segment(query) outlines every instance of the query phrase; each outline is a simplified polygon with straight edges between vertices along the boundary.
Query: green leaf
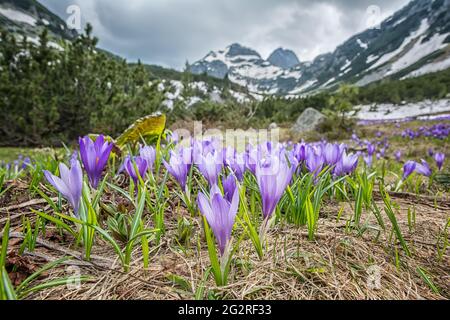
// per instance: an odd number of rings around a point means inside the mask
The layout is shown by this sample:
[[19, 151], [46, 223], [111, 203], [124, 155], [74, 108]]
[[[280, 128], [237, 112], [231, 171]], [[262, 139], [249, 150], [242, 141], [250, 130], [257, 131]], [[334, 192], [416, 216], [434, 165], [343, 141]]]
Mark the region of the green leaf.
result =
[[204, 225], [204, 229], [208, 250], [209, 256], [213, 273], [215, 280], [217, 286], [221, 286], [223, 285], [223, 281], [221, 269], [217, 254], [214, 240], [211, 234], [211, 230], [210, 229], [207, 221], [205, 217], [203, 217]]
[[103, 192], [108, 175], [109, 174], [106, 174], [99, 187], [94, 198], [94, 199], [92, 203], [92, 207], [95, 208], [96, 208], [99, 202], [101, 196]]
[[308, 233], [308, 239], [310, 240], [314, 240], [314, 236], [316, 225], [316, 219], [314, 209], [311, 201], [310, 196], [307, 196], [306, 201], [304, 205], [307, 219]]
[[[26, 290], [21, 293], [19, 297], [22, 299], [34, 292], [37, 292], [42, 290], [59, 286], [66, 285], [71, 280], [70, 276], [65, 278], [55, 279], [35, 286]], [[90, 280], [90, 278], [85, 276], [80, 276], [79, 280], [81, 282]]]
[[146, 196], [145, 198], [146, 189], [144, 188], [140, 188], [140, 195], [138, 204], [135, 213], [133, 217], [132, 226], [131, 224], [130, 238], [134, 238], [140, 228], [143, 213], [145, 206]]
[[426, 284], [427, 284], [434, 293], [439, 294], [440, 294], [440, 292], [433, 282], [429, 277], [424, 269], [420, 267], [417, 267], [417, 271]]
[[9, 240], [10, 220], [8, 219], [3, 230], [2, 244], [1, 248], [0, 257], [0, 268], [2, 268], [6, 266], [6, 259], [8, 244]]
[[70, 259], [67, 257], [65, 257], [49, 263], [45, 265], [40, 269], [25, 279], [16, 289], [16, 290], [21, 296], [21, 291], [23, 291], [32, 281], [36, 279], [43, 273], [63, 263]]
[[203, 300], [205, 289], [205, 285], [209, 276], [210, 272], [210, 268], [208, 268], [205, 272], [201, 282], [200, 282], [195, 291], [195, 300]]
[[149, 246], [148, 241], [149, 243], [148, 237], [145, 235], [143, 235], [141, 239], [141, 243], [143, 259], [143, 264], [145, 269], [147, 269], [149, 266]]
[[59, 211], [59, 209], [58, 207], [51, 198], [46, 195], [46, 194], [36, 187], [34, 187], [34, 191], [35, 191], [43, 198], [47, 201], [47, 203], [51, 206], [54, 211]]
[[166, 275], [166, 278], [173, 282], [174, 284], [178, 286], [183, 290], [187, 292], [193, 292], [192, 287], [190, 282], [184, 278], [180, 276], [173, 274], [170, 274]]
[[44, 213], [39, 212], [34, 210], [35, 209], [31, 209], [32, 211], [42, 218], [54, 223], [54, 224], [70, 233], [75, 237], [78, 237], [77, 232], [76, 232], [68, 225], [59, 219], [56, 218], [51, 216]]
[[362, 211], [363, 195], [363, 187], [360, 185], [358, 188], [358, 189], [355, 201], [354, 217], [354, 221], [356, 225], [359, 225]]
[[17, 300], [17, 296], [10, 280], [6, 269], [4, 268], [6, 267], [2, 267], [1, 272], [1, 283], [5, 298], [8, 300]]
[[123, 266], [124, 266], [125, 262], [125, 259], [121, 249], [117, 243], [106, 231], [101, 228], [97, 226], [88, 226], [94, 229], [107, 241], [111, 244], [118, 255], [120, 259]]
[[244, 221], [243, 223], [239, 216], [235, 217], [243, 227], [245, 231], [248, 235], [254, 246], [259, 258], [262, 259], [264, 254], [263, 255], [263, 250], [261, 240], [258, 233], [249, 216], [246, 204], [245, 188], [242, 187], [240, 190], [240, 195], [241, 203], [239, 211]]
[[410, 251], [406, 242], [403, 237], [399, 226], [394, 212], [392, 208], [391, 201], [389, 195], [385, 190], [383, 185], [381, 183], [380, 185], [380, 192], [382, 196], [385, 206], [385, 211], [392, 224], [397, 238], [400, 242], [406, 254], [410, 257], [411, 255]]
[[131, 202], [133, 202], [133, 200], [129, 193], [123, 189], [113, 184], [106, 182], [106, 183], [110, 188], [119, 193], [126, 198]]

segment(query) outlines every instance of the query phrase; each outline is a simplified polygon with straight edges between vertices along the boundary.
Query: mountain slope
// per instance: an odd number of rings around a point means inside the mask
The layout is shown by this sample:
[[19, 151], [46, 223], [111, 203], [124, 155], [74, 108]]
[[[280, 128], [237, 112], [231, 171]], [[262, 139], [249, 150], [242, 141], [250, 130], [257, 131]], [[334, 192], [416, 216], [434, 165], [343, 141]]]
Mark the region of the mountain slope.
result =
[[[185, 89], [184, 76], [186, 75], [182, 72], [158, 66], [150, 65], [144, 65], [145, 69], [149, 74], [149, 80], [154, 83], [161, 82], [160, 87], [167, 95], [166, 106], [172, 106], [177, 102], [185, 100], [187, 106], [190, 106], [197, 102], [210, 100], [215, 101], [221, 101], [226, 99], [239, 102], [250, 101], [260, 97], [249, 95], [243, 88], [238, 85], [222, 79], [201, 75], [190, 75], [189, 83]], [[37, 1], [33, 0], [0, 0], [0, 28], [20, 37], [26, 36], [29, 42], [35, 44], [39, 43], [39, 36], [45, 28], [48, 30], [52, 41], [49, 42], [49, 46], [60, 50], [64, 50], [58, 43], [59, 40], [72, 41], [78, 37], [78, 33], [69, 29], [63, 20]], [[102, 52], [117, 60], [123, 60], [122, 58], [108, 51], [98, 48], [97, 52]], [[135, 67], [136, 63], [129, 63], [130, 67]]]
[[[250, 91], [283, 95], [299, 95], [332, 88], [343, 82], [347, 82], [362, 86], [388, 77], [396, 79], [416, 76], [445, 69], [450, 67], [450, 0], [415, 0], [381, 23], [380, 29], [369, 29], [352, 37], [337, 48], [334, 52], [320, 55], [310, 63], [302, 63], [292, 66], [279, 64], [277, 57], [282, 53], [276, 50], [268, 61], [263, 60], [257, 52], [248, 48], [242, 49], [238, 57], [233, 56], [229, 51], [245, 47], [235, 44], [219, 52], [212, 52], [194, 64], [193, 73], [204, 73], [221, 78], [228, 77], [232, 81], [248, 87]], [[252, 55], [242, 54], [244, 50]]]
[[44, 28], [48, 29], [52, 38], [59, 40], [72, 40], [77, 37], [78, 33], [74, 30], [70, 30], [62, 19], [50, 11], [44, 6], [37, 1], [33, 0], [0, 0], [0, 27], [10, 32], [25, 35], [29, 38], [37, 38]]

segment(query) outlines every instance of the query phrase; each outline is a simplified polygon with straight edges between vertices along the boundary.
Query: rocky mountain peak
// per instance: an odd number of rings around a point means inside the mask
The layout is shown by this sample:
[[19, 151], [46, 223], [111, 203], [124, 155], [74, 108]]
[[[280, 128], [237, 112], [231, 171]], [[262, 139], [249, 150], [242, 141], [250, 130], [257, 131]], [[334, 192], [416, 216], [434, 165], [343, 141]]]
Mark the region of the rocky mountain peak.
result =
[[238, 43], [234, 43], [227, 47], [228, 50], [227, 55], [228, 57], [245, 56], [254, 56], [260, 58], [261, 58], [260, 54], [256, 51], [250, 48], [243, 46]]
[[278, 48], [269, 56], [268, 60], [272, 65], [277, 66], [284, 69], [290, 69], [300, 64], [300, 62], [296, 54], [291, 50], [282, 48]]

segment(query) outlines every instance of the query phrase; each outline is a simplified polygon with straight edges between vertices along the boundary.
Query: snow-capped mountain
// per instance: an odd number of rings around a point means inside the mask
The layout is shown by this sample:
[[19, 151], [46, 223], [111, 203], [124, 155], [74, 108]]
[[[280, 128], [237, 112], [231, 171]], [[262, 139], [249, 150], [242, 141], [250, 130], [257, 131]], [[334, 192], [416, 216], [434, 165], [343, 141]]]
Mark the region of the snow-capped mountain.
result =
[[269, 62], [273, 65], [284, 69], [288, 69], [293, 68], [298, 65], [300, 64], [300, 62], [296, 54], [291, 50], [282, 48], [278, 48], [271, 54], [267, 60]]
[[297, 63], [289, 51], [277, 49], [266, 61], [255, 51], [235, 43], [221, 51], [211, 52], [204, 58], [194, 63], [191, 70], [195, 73], [203, 73], [220, 78], [228, 77], [231, 81], [247, 87], [250, 91], [268, 94], [299, 95], [334, 87], [343, 82], [352, 83], [362, 86], [388, 77], [397, 79], [416, 76], [445, 69], [450, 67], [450, 0], [414, 0], [380, 24], [380, 28], [369, 29], [352, 37], [337, 48], [334, 52], [320, 55], [311, 62]]
[[0, 0], [0, 28], [27, 37], [31, 41], [36, 40], [45, 27], [49, 32], [50, 36], [56, 40], [72, 40], [77, 37], [78, 33], [74, 30], [68, 28], [65, 21], [50, 11], [36, 0]]
[[[269, 61], [263, 59], [259, 53], [254, 50], [235, 43], [222, 50], [216, 52], [212, 51], [203, 59], [191, 65], [191, 72], [195, 74], [201, 74], [205, 73], [213, 77], [222, 78], [228, 77], [231, 81], [240, 85], [248, 87], [250, 91], [273, 94], [278, 93], [278, 88], [283, 87], [294, 87], [297, 83], [302, 74], [303, 65], [299, 64], [295, 68], [288, 69], [275, 65]], [[282, 54], [275, 54], [272, 58], [280, 64], [286, 65], [293, 62], [287, 58], [286, 60]], [[292, 58], [292, 56], [287, 55], [287, 57]]]

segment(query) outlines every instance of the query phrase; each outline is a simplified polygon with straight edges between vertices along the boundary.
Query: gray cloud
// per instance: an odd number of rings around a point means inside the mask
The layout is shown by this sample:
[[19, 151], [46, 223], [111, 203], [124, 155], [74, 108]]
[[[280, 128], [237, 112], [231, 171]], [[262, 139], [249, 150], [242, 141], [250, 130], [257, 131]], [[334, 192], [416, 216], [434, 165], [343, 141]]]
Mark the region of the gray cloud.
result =
[[255, 49], [266, 57], [276, 48], [281, 47], [289, 48], [295, 51], [301, 60], [310, 60], [319, 54], [331, 51], [338, 45], [354, 34], [367, 28], [367, 21], [374, 17], [366, 13], [369, 6], [377, 6], [381, 10], [376, 19], [386, 18], [409, 2], [409, 0], [319, 0], [313, 1], [301, 0], [164, 0], [41, 0], [42, 3], [63, 17], [67, 17], [66, 8], [72, 4], [78, 4], [81, 9], [83, 23], [90, 22], [94, 27], [94, 34], [100, 38], [100, 46], [133, 61], [140, 59], [145, 62], [180, 68], [184, 65], [186, 59], [192, 62], [201, 58], [211, 50], [221, 49], [233, 42], [237, 42]]

